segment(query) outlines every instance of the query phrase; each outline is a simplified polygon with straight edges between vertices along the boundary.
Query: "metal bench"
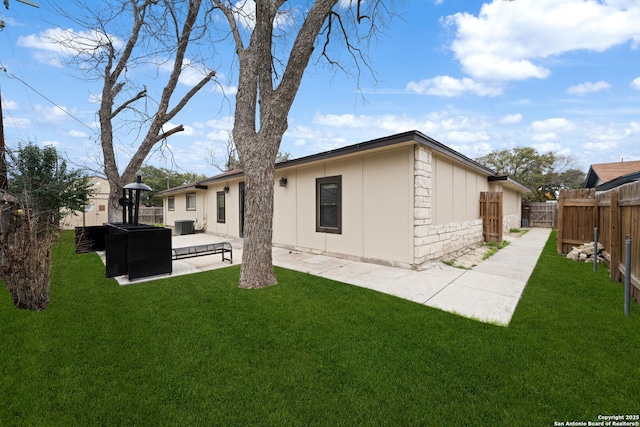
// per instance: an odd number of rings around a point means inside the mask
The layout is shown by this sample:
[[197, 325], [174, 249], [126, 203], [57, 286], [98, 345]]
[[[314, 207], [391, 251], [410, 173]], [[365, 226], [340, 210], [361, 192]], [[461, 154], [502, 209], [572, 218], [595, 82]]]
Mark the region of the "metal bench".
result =
[[[216, 243], [192, 246], [188, 247], [172, 248], [172, 259], [175, 260], [194, 257], [217, 254], [222, 254], [222, 261], [229, 261], [232, 265], [233, 261], [233, 252], [231, 244], [228, 242], [219, 242], [221, 243]], [[224, 257], [228, 252], [229, 258]]]

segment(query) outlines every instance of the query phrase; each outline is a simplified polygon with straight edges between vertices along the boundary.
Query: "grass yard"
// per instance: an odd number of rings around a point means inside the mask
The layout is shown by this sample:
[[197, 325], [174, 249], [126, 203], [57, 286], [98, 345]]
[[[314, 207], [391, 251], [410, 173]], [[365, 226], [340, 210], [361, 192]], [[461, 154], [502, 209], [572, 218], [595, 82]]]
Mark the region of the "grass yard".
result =
[[640, 308], [633, 303], [630, 318], [623, 315], [623, 285], [609, 282], [606, 267], [592, 274], [592, 264], [575, 263], [555, 254], [555, 232], [547, 244], [509, 327], [485, 324], [383, 294], [284, 269], [276, 269], [279, 285], [263, 290], [238, 290], [239, 266], [123, 287], [104, 277], [104, 267], [96, 254], [74, 255], [72, 233], [65, 233], [55, 249], [50, 307], [40, 313], [14, 309], [8, 290], [0, 293], [0, 426], [259, 425], [271, 426], [351, 425], [552, 426], [554, 422], [597, 421], [599, 415], [632, 415], [640, 413]]

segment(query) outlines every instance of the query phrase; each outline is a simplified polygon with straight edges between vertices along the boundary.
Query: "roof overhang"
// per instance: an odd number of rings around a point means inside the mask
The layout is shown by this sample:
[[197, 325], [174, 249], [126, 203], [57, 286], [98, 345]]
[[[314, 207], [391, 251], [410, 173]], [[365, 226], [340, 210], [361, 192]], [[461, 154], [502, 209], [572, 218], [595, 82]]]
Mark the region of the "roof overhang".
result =
[[172, 188], [167, 190], [159, 191], [157, 195], [162, 197], [191, 191], [200, 190], [206, 190], [208, 189], [207, 185], [204, 185], [199, 182], [193, 183], [177, 187]]
[[516, 180], [512, 178], [507, 175], [495, 175], [493, 176], [489, 176], [488, 181], [491, 182], [502, 182], [502, 185], [506, 188], [521, 192], [531, 192], [531, 190]]
[[[428, 136], [416, 130], [410, 131], [343, 147], [307, 156], [276, 163], [275, 169], [280, 170], [332, 159], [353, 156], [365, 151], [370, 152], [381, 151], [390, 147], [396, 148], [418, 144], [426, 146], [435, 153], [451, 159], [460, 164], [475, 171], [487, 176], [490, 181], [504, 181], [503, 185], [507, 188], [522, 192], [531, 192], [528, 188], [508, 176], [498, 175], [492, 170]], [[157, 193], [161, 196], [181, 193], [195, 189], [207, 189], [206, 185], [240, 178], [245, 175], [241, 169], [228, 171], [220, 174], [197, 182], [196, 187], [182, 186]]]

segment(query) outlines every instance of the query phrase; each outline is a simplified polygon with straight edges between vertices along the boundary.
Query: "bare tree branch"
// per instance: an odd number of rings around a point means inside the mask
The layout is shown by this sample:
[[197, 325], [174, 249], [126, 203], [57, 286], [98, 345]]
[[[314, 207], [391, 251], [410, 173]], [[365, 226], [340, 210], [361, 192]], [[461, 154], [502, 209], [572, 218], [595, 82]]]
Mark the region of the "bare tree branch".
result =
[[111, 114], [110, 119], [112, 119], [116, 117], [119, 113], [125, 109], [130, 105], [134, 103], [138, 100], [146, 96], [147, 90], [145, 85], [144, 91], [139, 91], [137, 95], [130, 99], [125, 102], [119, 107]]

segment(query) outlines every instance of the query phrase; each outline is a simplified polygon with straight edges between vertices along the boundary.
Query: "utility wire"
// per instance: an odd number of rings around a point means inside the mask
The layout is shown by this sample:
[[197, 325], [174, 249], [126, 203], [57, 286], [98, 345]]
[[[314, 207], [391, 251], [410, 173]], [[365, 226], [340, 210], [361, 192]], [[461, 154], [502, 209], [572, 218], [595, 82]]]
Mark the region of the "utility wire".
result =
[[88, 125], [59, 105], [25, 81], [21, 78], [13, 74], [8, 72], [6, 68], [2, 67], [0, 71], [2, 71], [6, 74], [8, 78], [17, 80], [50, 103], [57, 108], [91, 131], [92, 133], [96, 133], [96, 129]]

